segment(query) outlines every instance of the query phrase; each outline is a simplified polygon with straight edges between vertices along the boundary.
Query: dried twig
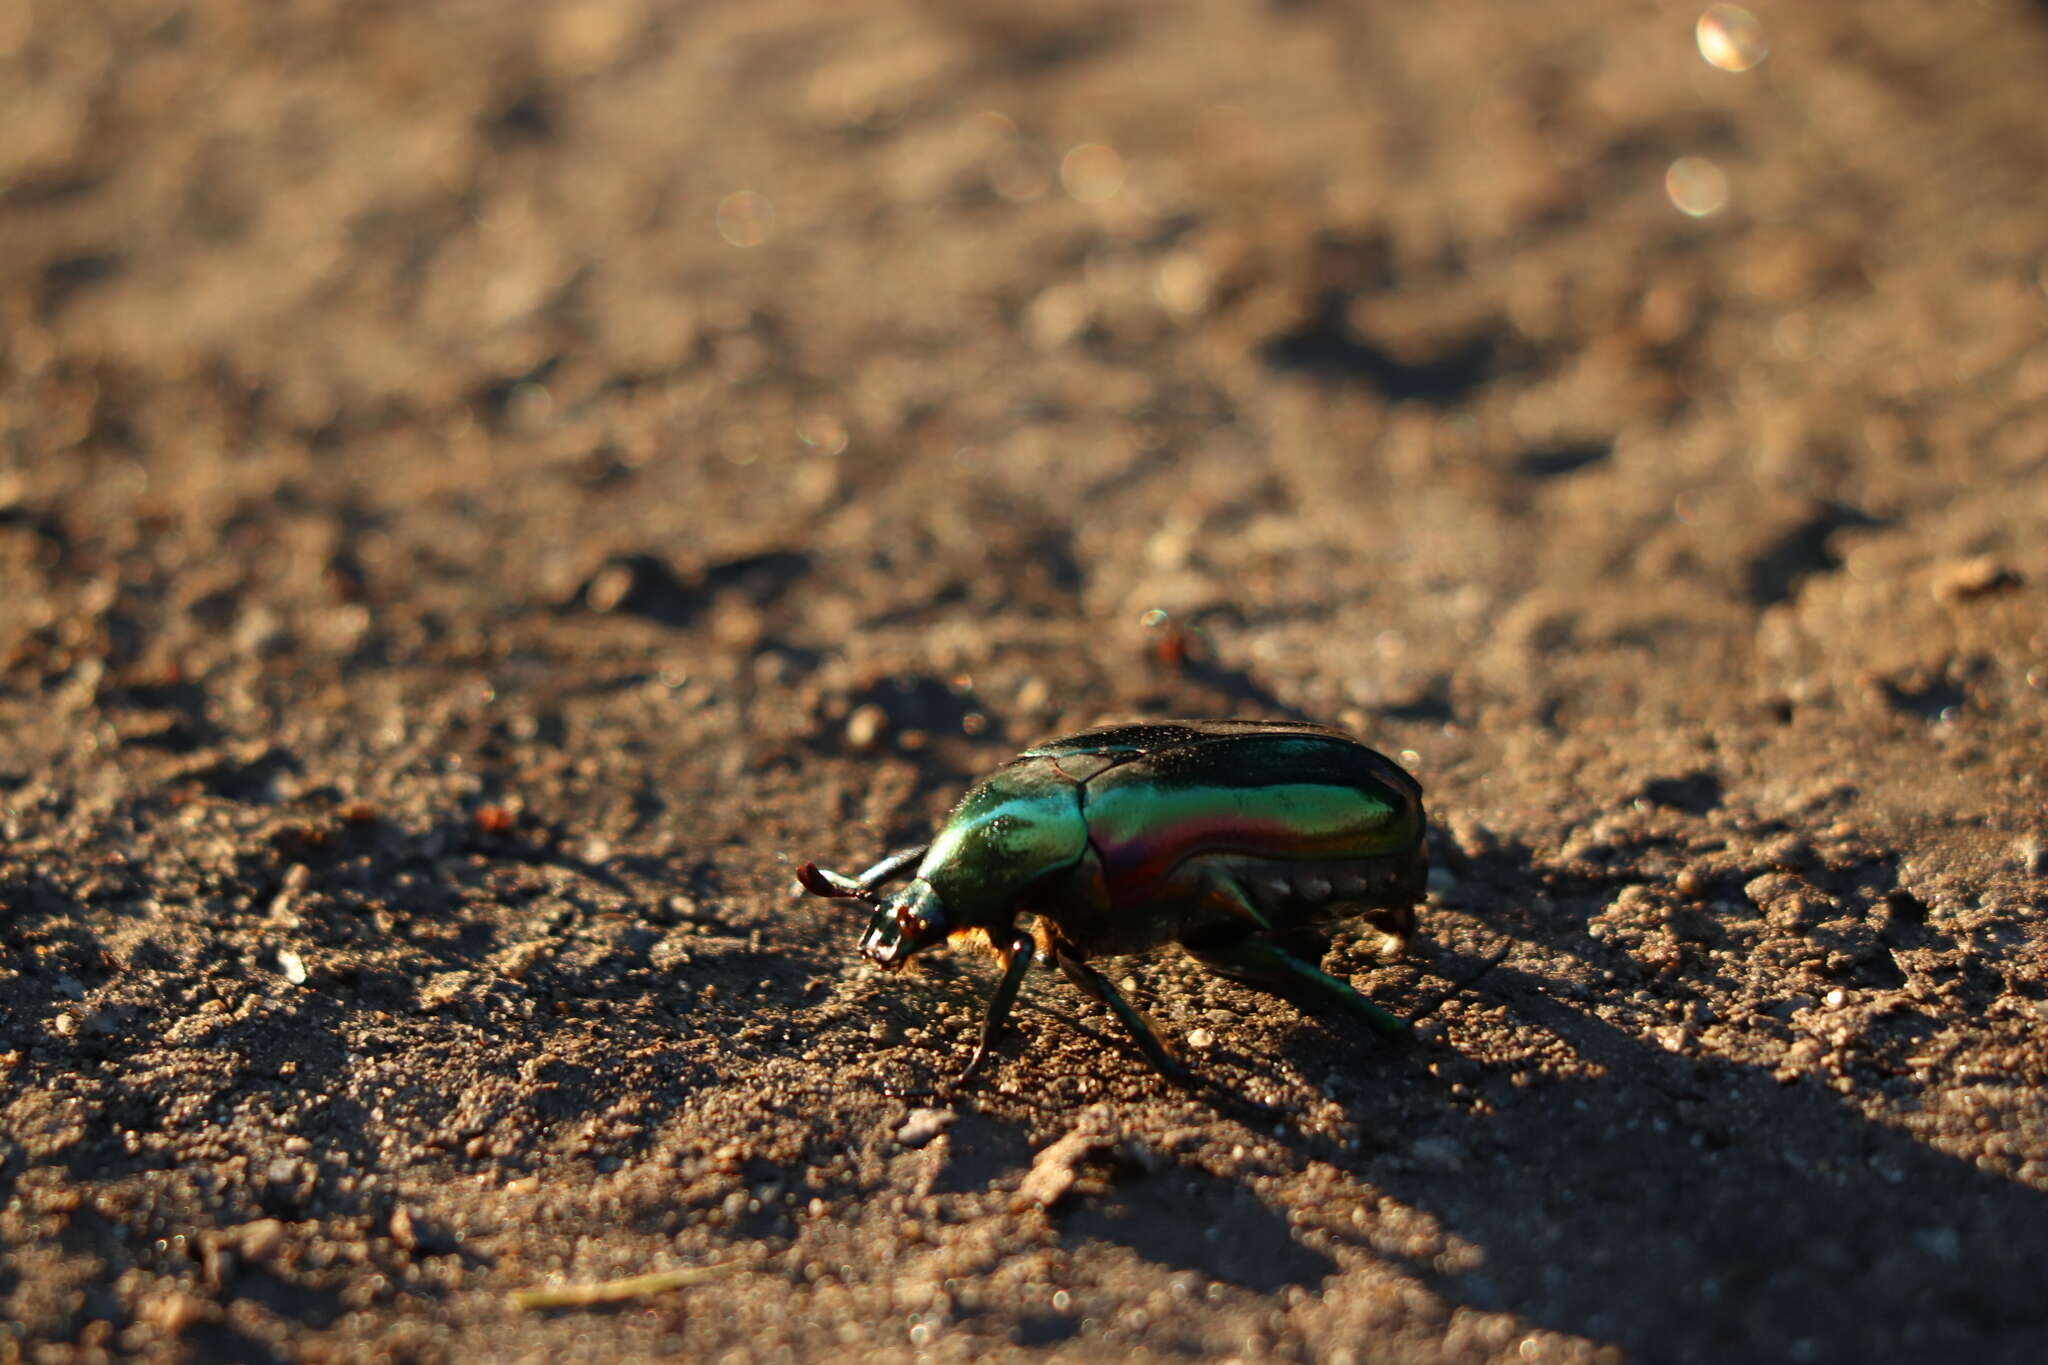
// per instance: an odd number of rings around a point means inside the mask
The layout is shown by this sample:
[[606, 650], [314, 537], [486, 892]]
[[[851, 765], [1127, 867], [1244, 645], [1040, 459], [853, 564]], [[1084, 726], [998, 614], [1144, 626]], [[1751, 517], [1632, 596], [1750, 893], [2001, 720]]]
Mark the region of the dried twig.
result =
[[727, 1261], [696, 1267], [688, 1267], [593, 1283], [517, 1291], [509, 1296], [511, 1307], [533, 1311], [561, 1308], [580, 1307], [630, 1301], [701, 1283], [734, 1266], [735, 1262]]

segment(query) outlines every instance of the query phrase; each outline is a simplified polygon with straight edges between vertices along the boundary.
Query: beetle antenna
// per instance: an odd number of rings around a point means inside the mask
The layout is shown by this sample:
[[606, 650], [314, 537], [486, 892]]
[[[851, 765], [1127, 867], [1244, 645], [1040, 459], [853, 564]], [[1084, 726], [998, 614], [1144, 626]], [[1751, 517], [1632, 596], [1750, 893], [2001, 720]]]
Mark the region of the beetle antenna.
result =
[[819, 868], [815, 863], [805, 863], [796, 869], [795, 876], [803, 890], [822, 897], [854, 899], [870, 905], [880, 906], [883, 900], [877, 893], [842, 875]]

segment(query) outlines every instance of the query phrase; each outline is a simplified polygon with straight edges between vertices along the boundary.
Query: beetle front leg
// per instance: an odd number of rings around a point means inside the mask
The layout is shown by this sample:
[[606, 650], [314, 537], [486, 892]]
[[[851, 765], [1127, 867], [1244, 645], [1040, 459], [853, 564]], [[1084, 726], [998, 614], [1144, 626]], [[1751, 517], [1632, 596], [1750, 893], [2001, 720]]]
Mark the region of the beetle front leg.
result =
[[1107, 978], [1070, 953], [1056, 947], [1055, 958], [1063, 973], [1081, 990], [1112, 1011], [1125, 1026], [1149, 1062], [1162, 1074], [1175, 1083], [1187, 1087], [1197, 1084], [1195, 1075], [1171, 1053], [1147, 1018], [1117, 991]]
[[989, 1004], [978, 1045], [966, 1067], [955, 1081], [955, 1086], [964, 1086], [970, 1082], [984, 1062], [993, 1041], [1010, 1014], [1034, 956], [1036, 944], [1028, 933], [1017, 933], [1004, 952], [1005, 971]]

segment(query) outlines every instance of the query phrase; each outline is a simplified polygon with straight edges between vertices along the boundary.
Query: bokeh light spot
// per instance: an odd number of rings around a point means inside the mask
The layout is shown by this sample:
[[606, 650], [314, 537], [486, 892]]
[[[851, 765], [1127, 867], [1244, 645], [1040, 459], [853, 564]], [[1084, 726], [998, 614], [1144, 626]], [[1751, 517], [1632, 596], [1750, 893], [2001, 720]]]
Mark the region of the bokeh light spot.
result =
[[1103, 203], [1116, 196], [1124, 185], [1125, 169], [1123, 159], [1113, 148], [1101, 143], [1085, 143], [1073, 147], [1063, 157], [1060, 168], [1060, 181], [1071, 197], [1082, 203]]
[[1705, 217], [1718, 212], [1726, 206], [1730, 194], [1727, 174], [1714, 162], [1704, 157], [1684, 156], [1674, 161], [1668, 169], [1665, 178], [1665, 189], [1672, 203], [1681, 211], [1692, 217]]
[[1748, 10], [1735, 4], [1714, 4], [1701, 14], [1696, 26], [1696, 39], [1701, 56], [1710, 64], [1721, 70], [1738, 73], [1750, 70], [1766, 59], [1769, 49], [1760, 21]]
[[987, 183], [998, 196], [1011, 203], [1026, 203], [1042, 197], [1050, 186], [1050, 178], [1040, 150], [1021, 136], [1014, 122], [1007, 116], [995, 110], [983, 110], [971, 116], [963, 125], [960, 135], [969, 152], [983, 159]]
[[774, 205], [766, 196], [751, 190], [743, 190], [726, 195], [716, 209], [716, 227], [722, 238], [733, 246], [747, 248], [759, 246], [766, 242], [774, 229], [776, 217]]
[[797, 434], [804, 444], [824, 454], [835, 455], [842, 453], [850, 442], [846, 426], [835, 416], [826, 412], [813, 412], [802, 418], [798, 425]]
[[1011, 147], [1020, 139], [1014, 120], [999, 111], [991, 109], [982, 109], [968, 117], [959, 125], [958, 136], [964, 148], [974, 153], [986, 153], [994, 149]]

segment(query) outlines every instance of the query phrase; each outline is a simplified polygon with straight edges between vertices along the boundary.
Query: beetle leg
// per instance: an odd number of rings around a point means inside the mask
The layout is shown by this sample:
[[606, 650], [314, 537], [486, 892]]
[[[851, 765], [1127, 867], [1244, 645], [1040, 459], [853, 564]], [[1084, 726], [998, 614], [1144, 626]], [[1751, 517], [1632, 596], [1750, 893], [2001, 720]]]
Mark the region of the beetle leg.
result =
[[983, 1063], [994, 1039], [1011, 1012], [1035, 953], [1036, 943], [1028, 933], [1017, 933], [1004, 952], [1005, 970], [995, 993], [990, 1000], [978, 1045], [966, 1067], [955, 1081], [955, 1085], [964, 1086], [973, 1078]]
[[1227, 944], [1196, 947], [1183, 944], [1193, 956], [1215, 970], [1290, 997], [1324, 1002], [1344, 1011], [1383, 1035], [1406, 1034], [1411, 1023], [1380, 1007], [1344, 981], [1324, 972], [1264, 936], [1250, 935]]
[[1450, 999], [1464, 992], [1490, 972], [1512, 952], [1515, 945], [1511, 942], [1491, 953], [1474, 969], [1462, 977], [1454, 979], [1444, 978], [1451, 982], [1447, 988], [1431, 998], [1408, 1016], [1407, 1023], [1411, 1025], [1426, 1017]]
[[1176, 1084], [1189, 1087], [1197, 1081], [1192, 1072], [1172, 1054], [1148, 1019], [1116, 990], [1107, 978], [1070, 953], [1056, 948], [1056, 961], [1063, 972], [1073, 984], [1113, 1012], [1127, 1029], [1146, 1058], [1158, 1071]]
[[[1379, 1006], [1346, 982], [1320, 970], [1315, 964], [1287, 950], [1290, 943], [1314, 954], [1327, 948], [1327, 935], [1317, 926], [1302, 926], [1289, 931], [1240, 933], [1232, 937], [1229, 924], [1210, 924], [1180, 938], [1181, 946], [1207, 967], [1308, 1006], [1332, 1005], [1384, 1035], [1398, 1036], [1407, 1033], [1410, 1023]], [[1246, 905], [1244, 889], [1235, 878], [1221, 877], [1210, 880], [1206, 890], [1211, 905]]]
[[928, 843], [892, 851], [854, 879], [862, 888], [872, 890], [902, 874], [905, 869], [913, 867], [922, 860], [930, 847]]

